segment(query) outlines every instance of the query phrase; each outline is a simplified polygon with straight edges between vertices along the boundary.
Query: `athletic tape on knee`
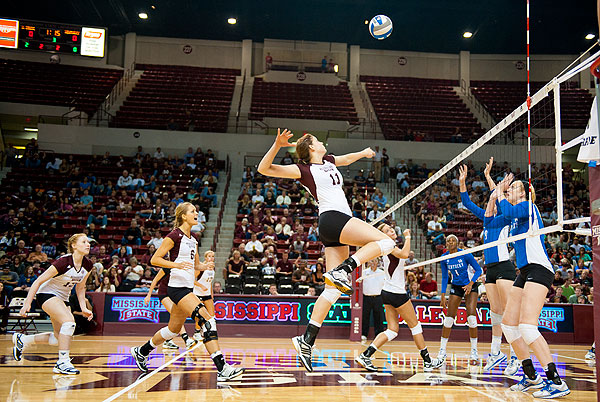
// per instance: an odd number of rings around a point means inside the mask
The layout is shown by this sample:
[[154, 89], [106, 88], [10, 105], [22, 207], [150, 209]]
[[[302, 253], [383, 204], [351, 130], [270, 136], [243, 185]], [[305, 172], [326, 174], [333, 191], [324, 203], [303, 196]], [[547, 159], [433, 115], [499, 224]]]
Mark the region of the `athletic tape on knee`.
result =
[[206, 343], [210, 341], [217, 340], [218, 340], [218, 337], [215, 318], [214, 317], [205, 322], [203, 326], [203, 342]]
[[205, 306], [201, 301], [195, 308], [192, 313], [190, 317], [194, 320], [197, 320], [201, 326], [204, 323], [205, 319], [201, 316], [200, 311], [201, 309], [205, 307]]
[[475, 316], [471, 315], [467, 317], [467, 324], [469, 328], [477, 328], [477, 319]]
[[382, 255], [387, 255], [391, 253], [394, 249], [396, 247], [396, 243], [391, 239], [389, 238], [388, 238], [376, 241], [381, 250]]
[[179, 334], [174, 332], [173, 332], [167, 327], [169, 326], [164, 326], [166, 327], [161, 328], [159, 332], [162, 338], [166, 340], [170, 340], [174, 338]]
[[388, 329], [387, 328], [384, 332], [384, 336], [385, 334], [389, 342], [390, 341], [391, 341], [397, 337], [398, 333]]
[[513, 342], [521, 337], [521, 332], [520, 332], [518, 327], [516, 326], [512, 326], [502, 323], [501, 325], [502, 331], [508, 343], [513, 343]]
[[423, 332], [422, 327], [420, 323], [419, 323], [414, 327], [410, 328], [411, 332], [412, 335], [414, 336], [422, 333]]
[[58, 340], [54, 334], [55, 333], [50, 333], [49, 337], [48, 342], [49, 345], [54, 346], [58, 345]]
[[453, 324], [454, 326], [455, 318], [453, 317], [446, 316], [444, 319], [443, 324], [444, 327], [448, 328], [452, 328]]
[[321, 294], [322, 297], [326, 300], [333, 304], [338, 300], [341, 295], [341, 292], [336, 288], [325, 288], [325, 289]]
[[527, 345], [531, 345], [537, 338], [541, 336], [539, 331], [537, 325], [525, 324], [519, 324], [518, 328], [521, 335], [523, 339]]
[[73, 336], [76, 326], [75, 322], [66, 322], [62, 324], [62, 325], [59, 332], [60, 334], [68, 336]]
[[503, 316], [503, 314], [493, 313], [495, 312], [490, 312], [491, 322], [492, 326], [496, 326], [501, 325]]

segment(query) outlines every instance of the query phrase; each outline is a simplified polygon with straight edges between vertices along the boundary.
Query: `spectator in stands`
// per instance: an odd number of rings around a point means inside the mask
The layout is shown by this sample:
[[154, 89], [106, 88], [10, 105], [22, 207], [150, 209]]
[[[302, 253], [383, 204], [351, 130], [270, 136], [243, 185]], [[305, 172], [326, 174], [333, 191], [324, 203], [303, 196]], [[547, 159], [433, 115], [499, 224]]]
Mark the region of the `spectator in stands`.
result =
[[87, 210], [92, 209], [93, 203], [93, 196], [89, 195], [89, 190], [87, 189], [83, 191], [83, 194], [78, 205], [81, 208], [87, 211]]
[[316, 242], [319, 240], [319, 236], [318, 223], [317, 221], [314, 221], [309, 229], [307, 239], [310, 241]]
[[222, 290], [222, 285], [220, 281], [214, 281], [213, 284], [213, 294], [220, 294], [224, 293], [223, 288]]
[[432, 274], [429, 272], [427, 272], [424, 279], [420, 282], [419, 288], [425, 299], [432, 299], [437, 298], [438, 293], [437, 290], [438, 289], [437, 282], [433, 278]]
[[38, 243], [35, 247], [34, 251], [33, 251], [28, 255], [27, 260], [28, 262], [33, 263], [34, 261], [38, 261], [42, 263], [44, 263], [48, 261], [48, 256], [42, 250], [42, 245]]
[[256, 206], [260, 207], [260, 205], [264, 202], [264, 198], [262, 194], [260, 189], [257, 189], [251, 200], [253, 205]]
[[372, 199], [372, 200], [378, 207], [380, 209], [384, 208], [387, 203], [387, 199], [383, 194], [381, 190], [377, 190]]
[[129, 228], [125, 232], [121, 241], [121, 244], [126, 245], [141, 245], [142, 235], [140, 228], [138, 227], [137, 220], [132, 219]]
[[133, 204], [133, 199], [127, 194], [126, 190], [122, 190], [120, 195], [117, 199], [118, 204], [116, 208], [118, 210], [124, 212], [131, 212]]
[[144, 274], [144, 270], [142, 266], [140, 266], [136, 257], [131, 257], [129, 260], [129, 264], [123, 272], [123, 280], [120, 287], [120, 291], [131, 291], [136, 285], [140, 279]]
[[16, 149], [11, 142], [10, 142], [5, 150], [6, 160], [6, 166], [8, 167], [12, 167], [16, 166], [16, 157], [18, 153]]
[[134, 288], [131, 289], [131, 292], [140, 292], [147, 293], [153, 280], [153, 277], [152, 272], [150, 268], [146, 268], [148, 269], [144, 270], [143, 276], [139, 279]]
[[266, 72], [270, 71], [272, 67], [273, 59], [269, 52], [268, 52], [265, 58], [265, 70]]
[[[562, 290], [561, 294], [567, 299], [571, 296], [575, 294], [575, 290], [573, 286], [572, 285], [572, 278], [568, 276], [565, 280], [564, 284], [558, 288], [561, 288]], [[572, 275], [573, 270], [569, 270]]]
[[156, 250], [156, 248], [153, 243], [148, 246], [148, 247], [147, 251], [141, 256], [139, 261], [144, 268], [145, 268], [151, 265], [150, 263], [151, 259], [154, 254]]
[[380, 211], [378, 206], [376, 203], [369, 212], [367, 216], [367, 220], [370, 222], [376, 219], [377, 219], [383, 215], [383, 212]]
[[236, 249], [227, 263], [227, 267], [224, 271], [224, 277], [227, 279], [230, 274], [237, 275], [242, 275], [246, 267], [246, 262], [241, 256], [240, 252]]
[[576, 285], [574, 289], [575, 289], [575, 293], [572, 295], [568, 297], [568, 303], [573, 304], [577, 304], [579, 303], [578, 300], [580, 296], [583, 296], [585, 299], [585, 295], [583, 295], [582, 287], [580, 285]]
[[262, 257], [264, 249], [264, 248], [261, 242], [257, 239], [257, 235], [253, 232], [251, 235], [250, 241], [247, 242], [245, 246], [245, 251], [252, 256], [258, 258]]
[[296, 290], [299, 285], [306, 285], [310, 284], [312, 280], [312, 276], [311, 272], [307, 270], [307, 265], [306, 260], [300, 260], [296, 259], [296, 268], [292, 275], [292, 282]]
[[290, 197], [287, 194], [287, 192], [284, 188], [281, 193], [277, 198], [276, 200], [276, 204], [277, 208], [289, 208], [292, 202]]
[[294, 269], [293, 264], [289, 259], [289, 255], [287, 251], [282, 253], [282, 258], [277, 261], [276, 269], [276, 273], [279, 277], [279, 275], [284, 275], [288, 276], [292, 274]]
[[313, 273], [312, 271], [312, 283], [315, 288], [316, 288], [318, 294], [319, 294], [323, 291], [325, 287], [325, 283], [323, 275], [325, 273], [325, 269], [323, 263], [319, 261], [315, 265], [315, 269]]
[[28, 291], [33, 283], [37, 279], [37, 275], [35, 273], [33, 265], [26, 267], [26, 270], [20, 277], [16, 287], [13, 290], [12, 297], [26, 297]]
[[276, 199], [274, 196], [272, 191], [267, 191], [266, 196], [264, 199], [264, 206], [267, 208], [274, 208], [276, 205]]
[[23, 256], [23, 258], [27, 258], [29, 254], [29, 248], [25, 246], [25, 241], [21, 239], [19, 240], [18, 240], [16, 249], [13, 252], [14, 255]]
[[359, 186], [361, 186], [365, 184], [366, 183], [366, 179], [364, 176], [364, 171], [361, 169], [355, 177], [354, 176], [353, 183], [355, 183]]
[[563, 295], [563, 288], [561, 287], [557, 287], [554, 294], [550, 296], [550, 300], [548, 300], [552, 303], [567, 303], [568, 299]]
[[13, 289], [18, 285], [19, 278], [16, 272], [12, 271], [10, 265], [6, 264], [6, 265], [2, 266], [2, 271], [0, 274], [0, 283], [3, 283], [5, 290], [9, 297], [11, 296]]
[[111, 283], [110, 277], [108, 276], [104, 276], [106, 277], [103, 277], [101, 285], [96, 289], [96, 292], [105, 292], [103, 293], [115, 292], [116, 290], [114, 283]]
[[93, 215], [93, 214], [88, 215], [87, 224], [88, 228], [91, 223], [93, 223], [101, 225], [101, 229], [105, 229], [107, 225], [108, 221], [107, 211], [105, 206], [101, 206], [99, 213], [97, 215]]
[[10, 303], [10, 300], [6, 290], [5, 291], [4, 284], [0, 281], [0, 334], [5, 334], [7, 331], [8, 321], [10, 313], [9, 307]]
[[294, 160], [291, 155], [289, 151], [286, 151], [285, 155], [284, 156], [281, 161], [281, 164], [284, 165], [289, 165], [294, 164]]
[[419, 284], [415, 281], [408, 286], [408, 290], [409, 296], [412, 299], [423, 299], [424, 297], [422, 293], [419, 288]]
[[204, 181], [204, 186], [201, 192], [201, 197], [205, 198], [211, 201], [211, 206], [213, 207], [217, 207], [217, 195], [213, 194], [213, 190], [209, 185], [209, 181]]
[[478, 245], [479, 245], [479, 239], [475, 238], [472, 230], [468, 230], [466, 235], [466, 239], [465, 244], [467, 248], [472, 248]]
[[300, 237], [296, 237], [291, 243], [289, 248], [289, 252], [290, 258], [296, 258], [301, 257], [299, 258], [305, 259], [307, 258], [307, 254], [305, 250], [306, 246], [305, 241]]
[[133, 180], [128, 171], [127, 170], [123, 170], [122, 174], [118, 179], [117, 184], [117, 188], [120, 189], [128, 190], [132, 189], [132, 186]]
[[291, 226], [287, 223], [287, 219], [284, 215], [282, 218], [281, 216], [280, 222], [276, 225], [275, 229], [275, 233], [276, 233], [279, 240], [288, 240], [291, 235], [293, 234]]
[[247, 228], [246, 238], [250, 238], [252, 234], [255, 234], [258, 239], [262, 238], [264, 230], [264, 225], [260, 223], [260, 219], [258, 216], [254, 216], [252, 222]]
[[326, 73], [327, 71], [328, 64], [327, 60], [327, 56], [324, 56], [322, 60], [321, 61], [321, 71], [322, 73]]
[[63, 160], [60, 158], [56, 157], [53, 161], [48, 161], [46, 164], [45, 168], [48, 172], [50, 174], [54, 174], [59, 172], [61, 164], [62, 164]]

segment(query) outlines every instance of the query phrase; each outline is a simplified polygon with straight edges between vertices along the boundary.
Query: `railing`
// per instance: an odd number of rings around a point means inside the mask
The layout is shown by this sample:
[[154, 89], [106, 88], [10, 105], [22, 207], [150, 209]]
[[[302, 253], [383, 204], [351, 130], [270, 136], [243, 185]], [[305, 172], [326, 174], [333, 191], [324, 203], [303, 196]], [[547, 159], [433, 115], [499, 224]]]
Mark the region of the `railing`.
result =
[[97, 123], [102, 120], [109, 119], [113, 116], [108, 111], [115, 103], [127, 86], [135, 73], [135, 61], [130, 66], [124, 73], [120, 80], [117, 82], [111, 91], [106, 97], [102, 104], [99, 107], [96, 113], [96, 117]]
[[241, 106], [243, 98], [246, 80], [246, 70], [244, 70], [243, 75], [243, 79], [242, 86], [239, 99], [237, 112], [236, 115], [236, 123], [235, 128], [236, 126], [235, 133], [239, 132], [239, 122], [241, 110]]
[[[323, 71], [321, 62], [307, 62], [303, 61], [281, 60], [273, 60], [269, 71], [301, 71], [323, 73], [337, 74], [334, 70], [330, 70], [329, 62], [327, 65], [325, 70]], [[334, 63], [334, 65], [338, 65], [338, 63]]]
[[487, 108], [487, 107], [480, 102], [475, 96], [472, 91], [471, 87], [468, 87], [466, 81], [463, 79], [461, 79], [461, 91], [466, 97], [469, 101], [471, 106], [477, 111], [484, 121], [486, 125], [490, 128], [496, 125], [497, 121], [493, 117], [493, 116]]
[[226, 183], [223, 196], [222, 197], [221, 205], [217, 219], [217, 223], [215, 229], [213, 239], [213, 243], [211, 249], [214, 252], [216, 252], [216, 249], [220, 232], [221, 225], [226, 204], [229, 188], [231, 180], [231, 163], [228, 154], [227, 156], [226, 162], [227, 170], [227, 176]]

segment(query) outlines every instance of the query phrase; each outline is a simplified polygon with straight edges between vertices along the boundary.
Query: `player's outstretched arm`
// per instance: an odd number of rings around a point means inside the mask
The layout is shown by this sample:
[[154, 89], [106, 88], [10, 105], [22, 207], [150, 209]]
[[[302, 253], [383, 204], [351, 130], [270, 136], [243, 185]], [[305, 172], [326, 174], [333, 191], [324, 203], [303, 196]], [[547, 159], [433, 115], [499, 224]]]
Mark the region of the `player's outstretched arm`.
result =
[[335, 156], [335, 166], [347, 166], [363, 158], [372, 158], [376, 153], [369, 147], [359, 152], [351, 153], [343, 155]]

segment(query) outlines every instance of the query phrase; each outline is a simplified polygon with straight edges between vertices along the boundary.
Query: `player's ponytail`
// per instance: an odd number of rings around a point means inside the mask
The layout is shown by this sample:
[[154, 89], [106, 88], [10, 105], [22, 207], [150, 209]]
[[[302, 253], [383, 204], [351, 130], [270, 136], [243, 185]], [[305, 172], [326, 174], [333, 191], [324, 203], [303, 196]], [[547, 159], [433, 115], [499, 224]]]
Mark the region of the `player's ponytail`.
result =
[[531, 191], [531, 195], [532, 203], [535, 203], [536, 199], [536, 194], [533, 185], [529, 185], [527, 181], [522, 181], [523, 190], [525, 193], [525, 198], [528, 199], [528, 194], [526, 190], [528, 185]]
[[180, 227], [183, 223], [183, 215], [188, 212], [189, 208], [195, 208], [194, 205], [189, 202], [183, 202], [178, 205], [175, 210], [175, 214], [174, 229]]
[[67, 248], [69, 253], [72, 254], [74, 250], [73, 245], [78, 241], [80, 237], [87, 237], [87, 235], [83, 233], [79, 233], [72, 235], [68, 240], [67, 244]]
[[297, 142], [296, 147], [296, 154], [299, 162], [306, 164], [310, 163], [311, 156], [310, 153], [310, 147], [312, 144], [313, 136], [307, 133], [300, 138]]

